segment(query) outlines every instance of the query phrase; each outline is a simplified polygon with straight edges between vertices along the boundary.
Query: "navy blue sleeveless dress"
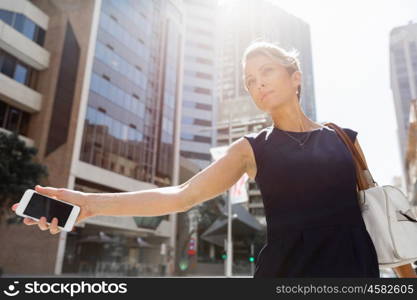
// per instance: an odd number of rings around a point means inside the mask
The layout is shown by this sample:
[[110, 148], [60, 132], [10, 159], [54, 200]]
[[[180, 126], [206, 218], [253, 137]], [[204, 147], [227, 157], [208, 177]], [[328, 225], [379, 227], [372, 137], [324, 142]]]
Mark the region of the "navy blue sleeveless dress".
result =
[[[269, 126], [258, 132], [244, 135], [251, 145], [254, 153], [257, 169], [255, 180], [262, 195], [267, 225], [267, 239], [257, 257], [254, 278], [273, 277], [380, 277], [377, 255], [374, 245], [365, 226], [357, 199], [355, 171], [352, 155], [334, 130], [328, 127], [319, 128], [312, 131], [306, 143], [302, 147], [285, 133], [287, 133], [303, 142], [309, 132], [300, 132], [284, 131], [274, 126]], [[343, 128], [354, 143], [357, 132], [348, 128]]]

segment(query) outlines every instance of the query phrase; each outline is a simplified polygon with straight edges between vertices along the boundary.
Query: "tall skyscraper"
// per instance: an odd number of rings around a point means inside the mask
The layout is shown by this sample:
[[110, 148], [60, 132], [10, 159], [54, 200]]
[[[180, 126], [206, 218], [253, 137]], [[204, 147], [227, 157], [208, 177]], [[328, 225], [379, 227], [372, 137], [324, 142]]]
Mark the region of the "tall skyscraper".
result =
[[216, 65], [217, 27], [217, 1], [193, 0], [185, 0], [186, 29], [185, 34], [186, 38], [185, 49], [183, 97], [181, 139], [181, 155], [196, 164], [202, 168], [206, 167], [211, 161], [209, 150], [214, 144], [213, 136], [216, 132], [212, 129], [215, 122], [216, 95], [215, 86], [217, 77], [215, 63]]
[[403, 175], [405, 175], [404, 168], [405, 155], [407, 144], [410, 110], [410, 104], [412, 100], [417, 98], [417, 24], [410, 22], [409, 24], [392, 29], [390, 35], [390, 70], [391, 88], [393, 95], [397, 121], [399, 142], [403, 171]]

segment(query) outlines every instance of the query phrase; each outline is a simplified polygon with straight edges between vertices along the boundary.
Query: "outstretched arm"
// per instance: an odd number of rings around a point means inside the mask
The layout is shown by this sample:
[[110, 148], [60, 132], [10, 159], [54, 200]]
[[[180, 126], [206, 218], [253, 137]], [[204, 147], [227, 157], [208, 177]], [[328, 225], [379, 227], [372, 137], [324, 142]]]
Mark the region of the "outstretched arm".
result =
[[[242, 138], [232, 143], [229, 147], [225, 155], [195, 175], [185, 183], [175, 186], [165, 187], [131, 192], [111, 193], [85, 193], [63, 188], [43, 187], [37, 186], [36, 191], [42, 194], [78, 205], [81, 209], [76, 224], [90, 217], [102, 215], [106, 216], [157, 216], [164, 215], [175, 212], [182, 212], [187, 210], [199, 203], [213, 198], [222, 193], [232, 186], [243, 174], [247, 169], [247, 157], [251, 150], [249, 142], [246, 139]], [[59, 228], [57, 228], [58, 221], [55, 217], [49, 226], [44, 216], [39, 222], [29, 218], [24, 219], [25, 225], [38, 225], [41, 230], [49, 230], [53, 234], [59, 233]], [[14, 212], [17, 208], [18, 202], [11, 207]]]
[[186, 182], [177, 186], [158, 188], [140, 191], [121, 193], [89, 194], [93, 215], [112, 215], [119, 216], [124, 215], [151, 216], [164, 215], [174, 212], [182, 212], [187, 210], [199, 203], [213, 198], [224, 192], [234, 184], [243, 174], [246, 170], [246, 163], [245, 154], [250, 146], [246, 140], [241, 139], [231, 144], [224, 156], [196, 174]]

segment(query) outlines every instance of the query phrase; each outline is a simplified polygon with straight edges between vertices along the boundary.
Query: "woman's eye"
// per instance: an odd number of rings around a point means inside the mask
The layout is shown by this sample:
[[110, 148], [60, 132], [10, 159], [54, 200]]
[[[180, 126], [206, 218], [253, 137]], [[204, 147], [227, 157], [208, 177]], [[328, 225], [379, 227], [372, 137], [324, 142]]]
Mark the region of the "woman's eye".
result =
[[264, 73], [266, 73], [272, 70], [272, 68], [265, 68], [264, 71]]

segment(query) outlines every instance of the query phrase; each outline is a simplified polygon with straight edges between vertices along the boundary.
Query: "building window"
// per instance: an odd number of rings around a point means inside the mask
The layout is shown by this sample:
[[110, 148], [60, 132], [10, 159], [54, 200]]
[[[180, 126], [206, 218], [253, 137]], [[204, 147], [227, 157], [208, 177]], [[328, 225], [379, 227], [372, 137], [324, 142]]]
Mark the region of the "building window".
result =
[[22, 33], [23, 33], [24, 23], [25, 23], [25, 19], [24, 15], [20, 14], [15, 14], [13, 24], [11, 24], [16, 30]]
[[30, 77], [32, 73], [32, 69], [14, 57], [5, 52], [0, 50], [0, 72], [11, 78], [12, 78], [21, 83], [27, 86], [30, 86]]
[[6, 121], [6, 128], [11, 131], [18, 131], [19, 121], [20, 116], [20, 112], [18, 109], [9, 107], [11, 108], [9, 108], [7, 123]]
[[13, 77], [14, 75], [15, 63], [16, 59], [11, 56], [4, 54], [4, 57], [2, 61], [1, 72], [9, 77]]
[[200, 63], [210, 65], [214, 65], [213, 61], [212, 60], [199, 57], [198, 56], [195, 60]]
[[207, 126], [211, 126], [212, 124], [212, 122], [207, 120], [198, 119], [194, 119], [194, 124], [196, 125]]
[[199, 48], [210, 50], [213, 50], [213, 47], [209, 45], [202, 43], [196, 43], [195, 46]]
[[27, 67], [21, 64], [17, 63], [16, 66], [14, 74], [14, 79], [19, 82], [26, 85], [28, 80], [28, 75], [29, 71]]
[[214, 77], [210, 74], [199, 72], [197, 72], [196, 75], [196, 77], [204, 79], [207, 79], [212, 80], [213, 78]]
[[197, 93], [209, 95], [213, 94], [211, 92], [211, 90], [205, 88], [197, 87], [193, 90]]
[[5, 127], [4, 122], [6, 118], [6, 113], [7, 107], [6, 103], [2, 102], [0, 102], [0, 127], [4, 128]]
[[0, 9], [0, 20], [2, 20], [6, 23], [11, 26], [31, 40], [37, 43], [38, 45], [43, 46], [44, 42], [45, 34], [45, 30], [36, 24], [31, 20], [22, 14]]
[[32, 40], [35, 40], [36, 26], [31, 20], [27, 19], [26, 18], [24, 25], [22, 33], [26, 36]]
[[13, 17], [14, 13], [10, 11], [2, 10], [0, 10], [0, 20], [1, 20], [7, 24], [10, 25], [12, 25]]
[[196, 135], [194, 138], [194, 141], [204, 143], [211, 144], [211, 137], [208, 137]]
[[193, 159], [208, 160], [208, 161], [211, 160], [211, 156], [210, 154], [202, 153], [193, 152], [187, 151], [181, 151], [181, 155], [184, 157]]
[[210, 111], [212, 111], [212, 105], [199, 103], [196, 103], [196, 108], [199, 109]]
[[134, 220], [137, 226], [137, 227], [142, 228], [156, 229], [162, 221], [163, 220], [165, 216], [159, 216], [155, 217], [134, 217]]
[[0, 127], [4, 128], [10, 131], [15, 131], [22, 135], [27, 135], [28, 126], [30, 117], [30, 114], [7, 104], [4, 102], [0, 101]]
[[45, 35], [46, 33], [44, 29], [40, 27], [37, 27], [37, 33], [35, 42], [36, 42], [41, 46], [45, 45], [44, 44], [45, 39]]

